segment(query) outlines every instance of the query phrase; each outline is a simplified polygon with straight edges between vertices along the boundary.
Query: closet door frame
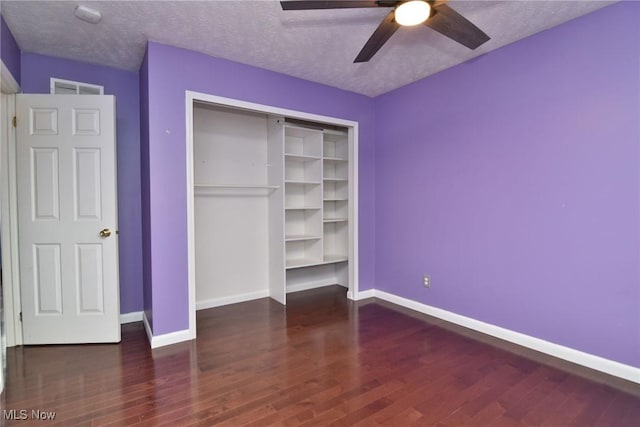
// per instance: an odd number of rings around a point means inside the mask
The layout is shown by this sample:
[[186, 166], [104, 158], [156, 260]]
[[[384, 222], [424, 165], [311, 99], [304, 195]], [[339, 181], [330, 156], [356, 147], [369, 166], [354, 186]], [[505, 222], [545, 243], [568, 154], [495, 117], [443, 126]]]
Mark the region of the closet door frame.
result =
[[207, 103], [225, 107], [260, 113], [272, 116], [277, 116], [314, 122], [344, 127], [348, 128], [349, 140], [349, 203], [351, 207], [349, 211], [350, 236], [349, 253], [349, 274], [350, 278], [347, 298], [354, 300], [359, 300], [358, 216], [358, 122], [339, 118], [308, 113], [300, 111], [287, 109], [192, 91], [186, 91], [185, 95], [186, 107], [186, 137], [187, 205], [188, 247], [188, 284], [189, 306], [189, 330], [195, 337], [196, 323], [195, 243], [194, 195], [193, 134], [193, 125], [194, 103]]

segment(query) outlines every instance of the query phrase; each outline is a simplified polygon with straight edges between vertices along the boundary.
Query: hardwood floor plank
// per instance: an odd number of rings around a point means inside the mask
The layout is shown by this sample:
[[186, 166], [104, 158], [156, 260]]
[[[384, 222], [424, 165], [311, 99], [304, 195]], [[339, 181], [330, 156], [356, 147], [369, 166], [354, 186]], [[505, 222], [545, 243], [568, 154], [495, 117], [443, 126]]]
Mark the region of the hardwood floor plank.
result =
[[636, 397], [623, 393], [617, 393], [616, 397], [608, 407], [600, 416], [595, 423], [595, 425], [604, 427], [607, 426], [637, 426], [640, 422], [640, 406]]
[[[385, 302], [370, 300], [358, 302], [347, 301], [344, 288], [333, 286], [288, 295], [287, 308], [267, 298], [197, 312], [198, 340], [150, 350], [142, 323], [123, 324], [121, 344], [21, 347], [8, 349], [6, 386], [1, 409], [56, 411], [56, 417], [46, 425], [71, 426], [214, 426], [327, 426], [425, 425], [442, 427], [475, 426], [636, 426], [640, 418], [640, 386], [564, 362]], [[4, 426], [44, 425], [42, 421], [4, 419]]]
[[[478, 392], [471, 398], [461, 405], [458, 411], [445, 418], [442, 422], [446, 425], [471, 425], [476, 424], [472, 421], [477, 414], [501, 396], [506, 388], [515, 384], [518, 380], [519, 371], [506, 364], [501, 366], [495, 367], [493, 372], [491, 372], [480, 382]], [[499, 415], [504, 413], [503, 407]], [[494, 418], [498, 418], [497, 414]]]
[[532, 425], [542, 425], [548, 419], [554, 419], [558, 413], [563, 412], [563, 406], [573, 392], [580, 389], [580, 378], [568, 375], [559, 383], [558, 387], [553, 390], [537, 402], [532, 404], [532, 409], [524, 416], [524, 421]]
[[[585, 402], [585, 406], [581, 413], [576, 416], [572, 421], [571, 426], [576, 427], [586, 427], [593, 426], [596, 421], [605, 411], [616, 397], [606, 385], [601, 385], [597, 387], [589, 387], [583, 394], [581, 400]], [[636, 419], [640, 424], [640, 417]]]

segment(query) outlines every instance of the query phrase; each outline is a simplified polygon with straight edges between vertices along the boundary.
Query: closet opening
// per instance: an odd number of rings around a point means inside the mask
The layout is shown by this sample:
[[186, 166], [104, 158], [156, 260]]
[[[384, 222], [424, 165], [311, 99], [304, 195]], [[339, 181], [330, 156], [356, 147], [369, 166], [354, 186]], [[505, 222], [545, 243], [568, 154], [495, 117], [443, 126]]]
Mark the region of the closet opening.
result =
[[357, 122], [191, 92], [187, 92], [187, 146], [190, 327], [195, 333], [195, 311], [239, 302], [269, 297], [285, 305], [287, 293], [338, 284], [346, 288], [348, 297], [352, 299], [357, 295]]

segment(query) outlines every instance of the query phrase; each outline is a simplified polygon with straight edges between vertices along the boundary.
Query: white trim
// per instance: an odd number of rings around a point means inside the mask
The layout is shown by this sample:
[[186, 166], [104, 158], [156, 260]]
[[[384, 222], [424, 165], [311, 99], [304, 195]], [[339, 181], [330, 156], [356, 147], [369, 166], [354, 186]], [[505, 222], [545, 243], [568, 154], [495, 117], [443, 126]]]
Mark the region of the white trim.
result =
[[189, 329], [195, 337], [196, 335], [196, 293], [195, 270], [195, 222], [194, 215], [195, 211], [194, 202], [193, 151], [193, 104], [196, 97], [187, 91], [185, 96], [186, 131], [186, 183], [187, 187], [186, 191], [187, 199], [187, 236], [188, 240], [187, 244], [188, 266], [188, 290], [189, 312]]
[[128, 313], [120, 314], [120, 324], [125, 324], [143, 321], [143, 311], [139, 311], [135, 312], [132, 312]]
[[[2, 208], [2, 247], [6, 249], [2, 250], [2, 263], [5, 297], [4, 302], [7, 347], [22, 345], [22, 331], [19, 316], [21, 304], [20, 297], [18, 237], [17, 194], [16, 158], [15, 128], [10, 123], [11, 119], [15, 114], [15, 95], [5, 95], [6, 111], [2, 112], [2, 121], [7, 124], [1, 143], [0, 159], [2, 163], [2, 170], [0, 178], [0, 188]], [[4, 73], [1, 78], [5, 79]]]
[[354, 121], [327, 116], [276, 107], [264, 104], [255, 103], [203, 93], [186, 90], [187, 101], [199, 101], [221, 105], [255, 112], [264, 114], [268, 114], [276, 116], [283, 116], [291, 118], [346, 127], [355, 127], [358, 123]]
[[369, 290], [362, 291], [357, 293], [354, 298], [351, 298], [356, 301], [374, 297], [376, 296], [375, 292], [377, 292], [373, 289], [369, 289]]
[[[0, 335], [0, 397], [4, 403], [2, 392], [4, 391], [4, 373], [6, 364], [4, 360], [4, 355], [6, 352], [6, 333]], [[8, 115], [3, 111], [7, 108], [8, 102], [8, 96], [3, 93], [0, 96], [0, 139], [7, 139], [5, 136], [5, 128], [8, 127]], [[0, 170], [2, 186], [0, 188], [0, 196], [4, 196], [5, 181], [4, 179], [6, 166], [4, 164], [4, 151], [3, 147], [0, 147], [1, 152], [0, 157]], [[3, 289], [0, 289], [0, 314], [3, 318], [0, 318], [0, 325], [4, 324], [4, 312], [5, 298]], [[4, 210], [7, 205], [4, 201], [1, 202], [0, 213]], [[2, 246], [6, 247], [6, 243]]]
[[350, 280], [349, 294], [357, 294], [359, 277], [358, 272], [359, 261], [358, 242], [358, 122], [354, 121], [308, 113], [218, 96], [187, 90], [185, 94], [186, 136], [186, 175], [188, 251], [188, 288], [189, 310], [189, 330], [194, 338], [196, 334], [196, 315], [195, 252], [194, 190], [193, 167], [193, 104], [197, 101], [205, 102], [277, 116], [281, 116], [310, 121], [348, 127], [352, 139], [351, 143], [352, 155], [349, 161], [353, 166], [351, 178], [353, 191], [352, 197], [351, 228], [353, 235], [350, 259]]
[[349, 275], [352, 280], [352, 284], [348, 287], [348, 292], [357, 295], [359, 291], [359, 193], [359, 160], [358, 151], [359, 131], [358, 122], [353, 122], [355, 123], [349, 130], [349, 145], [350, 151], [349, 156], [349, 167], [351, 173], [349, 177], [351, 181], [349, 187], [349, 218], [351, 237], [349, 244]]
[[195, 338], [189, 330], [184, 330], [156, 336], [153, 336], [146, 314], [143, 313], [143, 324], [144, 324], [146, 333], [150, 343], [150, 347], [153, 349], [195, 339]]
[[[8, 213], [9, 217], [10, 239], [11, 275], [13, 299], [13, 315], [14, 345], [18, 346], [23, 344], [23, 340], [22, 327], [20, 319], [21, 305], [21, 286], [19, 264], [19, 241], [18, 218], [18, 204], [17, 200], [18, 196], [17, 183], [17, 150], [16, 129], [11, 125], [8, 142], [9, 184], [8, 194], [10, 207]], [[11, 94], [10, 101], [10, 107], [11, 115], [15, 115], [16, 96]]]
[[166, 334], [155, 336], [153, 336], [151, 340], [150, 345], [152, 349], [188, 341], [195, 339], [192, 335], [188, 329], [186, 330], [178, 331]]
[[269, 290], [265, 288], [265, 290], [241, 294], [225, 297], [217, 298], [206, 300], [196, 302], [196, 310], [200, 310], [222, 306], [243, 302], [264, 298], [269, 296]]
[[596, 370], [640, 384], [640, 368], [635, 367], [570, 348], [534, 337], [444, 310], [379, 290], [372, 290], [375, 297], [449, 322], [489, 335], [562, 359]]
[[[336, 284], [335, 280], [329, 279], [321, 280], [313, 282], [308, 282], [302, 283], [295, 285], [290, 285], [286, 287], [286, 293], [289, 293], [302, 291], [324, 287], [329, 286], [336, 285]], [[339, 286], [344, 286], [340, 284], [337, 284]]]
[[7, 94], [14, 94], [20, 92], [21, 89], [20, 86], [8, 68], [0, 58], [0, 92]]
[[143, 312], [143, 323], [146, 333], [149, 343], [151, 344], [153, 337], [153, 336], [150, 325], [145, 312]]
[[4, 307], [6, 338], [7, 347], [22, 345], [22, 332], [19, 317], [21, 304], [20, 295], [18, 260], [17, 193], [17, 183], [15, 161], [15, 129], [11, 124], [11, 119], [15, 114], [15, 93], [22, 91], [20, 86], [4, 62], [0, 58], [0, 90], [3, 94], [7, 94], [6, 103], [6, 111], [0, 112], [4, 116], [0, 118], [8, 127], [2, 130], [3, 134], [0, 145], [0, 159], [2, 163], [0, 179], [1, 208], [2, 238], [2, 269], [4, 273], [3, 279], [4, 297], [3, 301]]

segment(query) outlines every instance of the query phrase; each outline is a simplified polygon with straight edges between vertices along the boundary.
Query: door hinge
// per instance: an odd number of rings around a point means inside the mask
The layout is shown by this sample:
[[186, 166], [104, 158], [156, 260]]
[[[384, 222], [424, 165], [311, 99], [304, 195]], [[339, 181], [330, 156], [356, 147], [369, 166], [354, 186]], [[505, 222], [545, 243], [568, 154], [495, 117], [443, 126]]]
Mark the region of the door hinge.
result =
[[14, 114], [12, 121], [13, 126], [14, 128], [17, 127], [17, 118]]
[[19, 321], [22, 322], [22, 312], [20, 312], [19, 315]]

